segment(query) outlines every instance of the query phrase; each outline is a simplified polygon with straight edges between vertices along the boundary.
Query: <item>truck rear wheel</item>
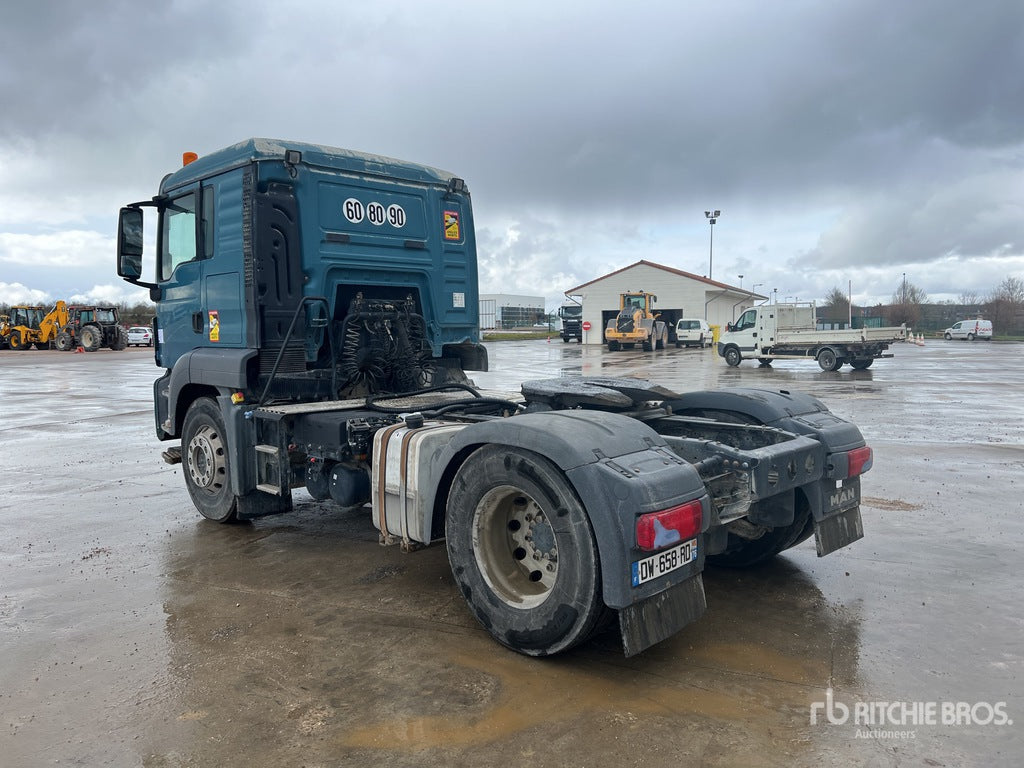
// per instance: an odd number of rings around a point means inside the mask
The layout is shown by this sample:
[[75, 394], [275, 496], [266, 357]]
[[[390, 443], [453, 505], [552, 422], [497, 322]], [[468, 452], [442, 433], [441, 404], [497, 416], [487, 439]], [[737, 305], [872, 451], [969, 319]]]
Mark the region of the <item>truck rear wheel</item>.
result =
[[231, 522], [237, 519], [237, 501], [230, 487], [230, 461], [227, 450], [224, 424], [218, 405], [210, 398], [205, 397], [196, 399], [190, 406], [185, 417], [182, 430], [182, 462], [186, 486], [197, 510], [206, 518], [216, 522]]
[[583, 505], [560, 469], [544, 457], [529, 451], [490, 444], [471, 455], [456, 474], [447, 504], [446, 537], [452, 573], [473, 614], [498, 642], [528, 656], [546, 656], [564, 651], [587, 640], [600, 626], [607, 613], [600, 594], [600, 570], [595, 539]]
[[856, 370], [864, 370], [870, 367], [873, 362], [873, 358], [867, 358], [865, 359], [855, 359], [850, 362], [851, 366]]
[[833, 349], [826, 348], [819, 351], [817, 357], [817, 361], [820, 367], [824, 371], [836, 371], [841, 367], [842, 363], [838, 358]]
[[799, 544], [813, 534], [814, 528], [809, 507], [802, 499], [798, 501], [793, 523], [787, 526], [767, 527], [759, 538], [749, 539], [729, 532], [726, 551], [706, 557], [708, 562], [717, 566], [737, 568], [750, 567], [765, 562], [783, 551]]
[[742, 359], [739, 349], [735, 347], [730, 347], [725, 350], [724, 357], [726, 363], [731, 367], [735, 367], [739, 365]]

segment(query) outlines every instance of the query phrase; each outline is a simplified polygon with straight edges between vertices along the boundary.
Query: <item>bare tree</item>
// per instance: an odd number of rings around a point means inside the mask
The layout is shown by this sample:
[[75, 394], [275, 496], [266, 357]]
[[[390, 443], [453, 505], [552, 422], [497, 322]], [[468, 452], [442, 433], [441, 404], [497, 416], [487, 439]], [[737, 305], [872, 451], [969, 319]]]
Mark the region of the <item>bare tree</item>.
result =
[[923, 290], [904, 278], [898, 286], [893, 295], [889, 315], [889, 321], [894, 324], [906, 324], [912, 327], [919, 322], [921, 315], [921, 305], [928, 301], [928, 296]]
[[1013, 332], [1020, 323], [1018, 318], [1024, 311], [1024, 281], [1017, 277], [1007, 276], [991, 293], [985, 306], [985, 312], [992, 321], [994, 326], [1004, 333]]
[[838, 287], [833, 287], [829, 292], [826, 297], [823, 304], [819, 308], [818, 313], [819, 319], [829, 320], [833, 322], [846, 321], [849, 316], [849, 300], [846, 294]]
[[978, 293], [973, 291], [964, 291], [959, 295], [957, 303], [962, 306], [969, 307], [980, 305], [980, 297]]

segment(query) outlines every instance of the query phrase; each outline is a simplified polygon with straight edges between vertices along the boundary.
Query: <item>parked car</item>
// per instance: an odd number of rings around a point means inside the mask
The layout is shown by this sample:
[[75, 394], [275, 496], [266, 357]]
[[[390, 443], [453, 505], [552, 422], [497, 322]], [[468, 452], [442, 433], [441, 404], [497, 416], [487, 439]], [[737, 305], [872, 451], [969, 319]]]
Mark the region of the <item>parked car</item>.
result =
[[676, 322], [676, 347], [688, 346], [711, 347], [713, 340], [713, 335], [707, 322], [703, 319], [682, 318]]
[[152, 346], [153, 342], [152, 330], [147, 327], [133, 327], [128, 330], [128, 346]]
[[988, 320], [984, 320], [980, 319], [966, 320], [960, 321], [944, 331], [944, 337], [946, 340], [957, 339], [965, 339], [971, 341], [977, 339], [992, 340], [992, 322]]

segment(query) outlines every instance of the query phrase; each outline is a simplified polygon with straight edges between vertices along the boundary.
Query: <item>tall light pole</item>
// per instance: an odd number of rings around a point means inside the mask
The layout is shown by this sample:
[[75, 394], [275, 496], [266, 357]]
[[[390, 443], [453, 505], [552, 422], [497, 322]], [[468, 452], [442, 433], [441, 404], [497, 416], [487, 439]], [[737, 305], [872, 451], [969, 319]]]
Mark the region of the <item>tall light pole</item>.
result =
[[706, 210], [704, 213], [709, 222], [710, 228], [709, 259], [709, 269], [708, 278], [713, 280], [713, 237], [714, 225], [717, 219], [720, 215], [720, 210]]

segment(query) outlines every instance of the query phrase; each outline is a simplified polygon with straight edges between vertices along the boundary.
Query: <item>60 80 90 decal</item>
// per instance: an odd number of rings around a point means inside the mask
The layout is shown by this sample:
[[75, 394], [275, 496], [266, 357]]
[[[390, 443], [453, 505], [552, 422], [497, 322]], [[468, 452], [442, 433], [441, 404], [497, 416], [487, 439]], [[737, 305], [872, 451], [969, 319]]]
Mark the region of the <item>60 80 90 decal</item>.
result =
[[353, 224], [359, 224], [365, 219], [375, 226], [381, 226], [388, 224], [395, 228], [401, 228], [405, 225], [407, 218], [404, 208], [397, 204], [392, 204], [386, 207], [378, 201], [372, 201], [365, 205], [357, 198], [347, 198], [343, 204], [343, 214], [348, 221]]

